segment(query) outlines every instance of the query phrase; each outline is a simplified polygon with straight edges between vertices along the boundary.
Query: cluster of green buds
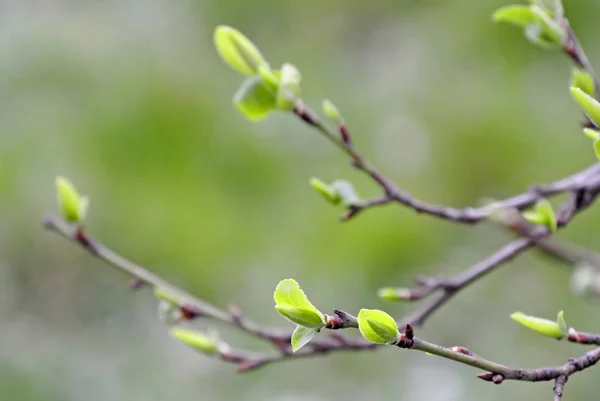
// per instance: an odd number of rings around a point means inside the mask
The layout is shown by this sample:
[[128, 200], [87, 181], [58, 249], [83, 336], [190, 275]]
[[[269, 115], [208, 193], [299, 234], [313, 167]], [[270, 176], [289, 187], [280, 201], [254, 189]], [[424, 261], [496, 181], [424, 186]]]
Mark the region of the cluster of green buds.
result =
[[279, 70], [272, 69], [259, 50], [246, 36], [232, 27], [221, 25], [214, 30], [214, 44], [221, 58], [233, 69], [247, 77], [242, 83], [233, 98], [233, 102], [241, 113], [251, 121], [259, 121], [267, 117], [272, 110], [292, 110], [295, 103], [300, 97], [301, 74], [295, 66], [289, 63], [284, 63]]
[[493, 21], [508, 23], [522, 28], [525, 36], [529, 41], [538, 46], [544, 48], [553, 49], [562, 47], [566, 39], [566, 33], [559, 19], [561, 14], [549, 9], [540, 1], [536, 0], [531, 0], [529, 5], [510, 5], [502, 7], [493, 14]]

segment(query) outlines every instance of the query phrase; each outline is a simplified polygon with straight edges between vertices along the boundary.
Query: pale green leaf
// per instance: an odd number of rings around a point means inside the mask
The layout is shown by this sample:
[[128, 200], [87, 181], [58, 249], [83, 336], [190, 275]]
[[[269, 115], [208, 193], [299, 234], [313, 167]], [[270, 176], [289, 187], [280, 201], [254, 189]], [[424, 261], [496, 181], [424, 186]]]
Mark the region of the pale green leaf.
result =
[[492, 19], [496, 22], [500, 22], [509, 23], [524, 28], [535, 20], [534, 17], [533, 12], [529, 6], [521, 5], [509, 5], [500, 8], [494, 12]]
[[357, 317], [360, 332], [364, 338], [371, 342], [381, 344], [390, 344], [396, 342], [399, 335], [396, 321], [391, 316], [384, 312], [379, 310], [375, 310], [361, 309]]
[[552, 39], [546, 36], [542, 26], [538, 23], [533, 23], [524, 28], [524, 34], [527, 40], [541, 48], [548, 49], [553, 49], [557, 48], [558, 44]]
[[595, 99], [589, 95], [579, 88], [571, 87], [571, 93], [574, 98], [585, 112], [586, 114], [597, 127], [600, 123], [600, 103]]
[[163, 300], [175, 305], [178, 305], [179, 301], [175, 295], [155, 286], [154, 290], [154, 294], [157, 299]]
[[297, 324], [307, 327], [322, 327], [325, 323], [325, 316], [316, 308], [312, 304], [308, 299], [296, 281], [292, 279], [285, 279], [278, 284], [274, 293], [275, 308], [281, 314], [288, 319]]
[[296, 352], [313, 339], [320, 330], [317, 328], [309, 328], [298, 325], [293, 332], [291, 339], [292, 352]]
[[535, 3], [534, 5], [529, 6], [532, 12], [532, 16], [542, 29], [543, 36], [549, 41], [557, 44], [562, 45], [564, 39], [566, 34], [565, 30], [551, 17], [545, 9]]
[[244, 81], [234, 96], [233, 101], [236, 106], [241, 113], [250, 120], [256, 122], [261, 120], [267, 117], [270, 111], [274, 109], [276, 105], [276, 100], [275, 93], [272, 88], [268, 85], [260, 75], [256, 75]]
[[322, 313], [315, 309], [311, 309], [305, 308], [276, 305], [275, 308], [279, 314], [294, 323], [309, 328], [320, 328], [325, 326], [325, 319]]
[[546, 336], [558, 339], [562, 339], [564, 335], [561, 330], [559, 324], [555, 321], [553, 321], [523, 314], [522, 312], [516, 312], [511, 315], [511, 319], [532, 330], [545, 336]]
[[237, 30], [228, 26], [221, 25], [216, 28], [214, 32], [214, 43], [217, 50], [222, 59], [231, 67], [241, 73], [250, 76], [258, 74], [259, 67], [264, 64], [267, 64], [259, 50], [247, 37]]

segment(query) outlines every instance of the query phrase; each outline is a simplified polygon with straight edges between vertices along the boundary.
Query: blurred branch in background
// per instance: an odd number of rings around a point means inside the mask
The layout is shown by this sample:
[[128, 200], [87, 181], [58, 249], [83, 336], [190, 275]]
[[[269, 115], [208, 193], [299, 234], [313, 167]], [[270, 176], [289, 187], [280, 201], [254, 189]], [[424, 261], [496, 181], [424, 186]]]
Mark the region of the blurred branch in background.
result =
[[[329, 185], [313, 178], [311, 185], [331, 203], [346, 208], [340, 220], [347, 221], [372, 207], [395, 203], [420, 213], [462, 224], [473, 224], [488, 220], [500, 222], [519, 237], [460, 274], [450, 278], [419, 277], [416, 289], [384, 288], [379, 294], [382, 299], [415, 301], [437, 295], [418, 311], [397, 321], [382, 311], [361, 309], [357, 317], [341, 310], [335, 310], [333, 315], [323, 314], [310, 303], [295, 281], [283, 280], [275, 291], [276, 310], [298, 326], [293, 332], [263, 326], [249, 319], [236, 307], [224, 310], [195, 297], [112, 251], [90, 236], [83, 225], [87, 211], [87, 198], [80, 196], [69, 181], [58, 179], [58, 197], [64, 218], [49, 217], [45, 221], [45, 227], [75, 241], [96, 257], [122, 270], [137, 280], [134, 289], [149, 285], [160, 300], [165, 319], [172, 323], [207, 317], [221, 321], [273, 345], [277, 352], [264, 354], [233, 348], [218, 337], [175, 327], [171, 329], [172, 336], [200, 351], [236, 364], [239, 371], [249, 371], [273, 362], [327, 354], [331, 352], [374, 349], [379, 345], [391, 345], [425, 352], [487, 371], [478, 378], [498, 384], [506, 380], [533, 381], [555, 381], [555, 399], [559, 399], [570, 375], [593, 366], [600, 360], [600, 347], [558, 367], [529, 370], [511, 368], [483, 359], [462, 347], [445, 348], [415, 337], [413, 326], [419, 326], [457, 293], [530, 248], [536, 247], [543, 252], [566, 263], [597, 262], [597, 256], [585, 257], [568, 246], [550, 242], [548, 238], [557, 230], [567, 226], [575, 216], [593, 203], [600, 192], [600, 163], [547, 185], [538, 185], [521, 194], [478, 208], [470, 207], [462, 209], [428, 203], [415, 198], [382, 173], [357, 150], [344, 120], [335, 106], [329, 101], [323, 101], [323, 113], [337, 125], [334, 130], [303, 102], [300, 96], [300, 73], [293, 65], [286, 63], [278, 70], [272, 70], [258, 49], [243, 35], [232, 28], [221, 26], [214, 32], [217, 50], [229, 65], [248, 77], [233, 98], [238, 108], [251, 121], [263, 120], [273, 109], [290, 112], [321, 134], [349, 157], [351, 165], [371, 178], [383, 193], [371, 199], [360, 199], [349, 182], [337, 180]], [[594, 141], [595, 150], [600, 158], [600, 105], [597, 101], [599, 84], [590, 63], [564, 14], [561, 2], [557, 2], [554, 12], [538, 3], [527, 6], [511, 6], [498, 10], [494, 16], [497, 21], [509, 22], [522, 27], [527, 38], [541, 47], [561, 47], [580, 69], [573, 73], [572, 94], [586, 113], [585, 131]], [[513, 319], [540, 334], [581, 344], [600, 345], [600, 336], [576, 331], [565, 323], [561, 313], [556, 322], [519, 314], [513, 315]], [[323, 338], [314, 338], [322, 329], [337, 330], [357, 327], [365, 339], [350, 339], [335, 333]], [[556, 214], [546, 198], [560, 194], [570, 194]], [[398, 325], [406, 327], [403, 334], [399, 332]]]

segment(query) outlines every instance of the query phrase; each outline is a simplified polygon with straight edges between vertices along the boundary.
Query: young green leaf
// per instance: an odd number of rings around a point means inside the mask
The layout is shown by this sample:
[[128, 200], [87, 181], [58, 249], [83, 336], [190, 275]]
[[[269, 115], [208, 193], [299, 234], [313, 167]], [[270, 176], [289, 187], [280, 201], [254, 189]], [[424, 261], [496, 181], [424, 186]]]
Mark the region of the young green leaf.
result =
[[585, 135], [594, 141], [596, 141], [600, 139], [600, 132], [594, 129], [588, 128], [584, 128], [583, 131]]
[[169, 332], [172, 337], [195, 349], [196, 350], [208, 355], [212, 355], [218, 350], [219, 344], [217, 339], [200, 332], [185, 329], [177, 327], [173, 327]]
[[528, 221], [535, 224], [545, 225], [546, 223], [546, 218], [545, 216], [533, 211], [527, 211], [523, 212], [523, 217]]
[[348, 181], [344, 180], [336, 180], [330, 185], [333, 189], [338, 195], [346, 206], [352, 205], [360, 201], [360, 199], [352, 183]]
[[600, 125], [600, 103], [591, 96], [579, 88], [575, 87], [570, 87], [571, 94], [595, 125], [598, 126]]
[[521, 5], [510, 5], [499, 8], [495, 11], [492, 18], [496, 22], [503, 22], [515, 25], [523, 28], [535, 21], [534, 17], [533, 12], [529, 6]]
[[322, 109], [324, 114], [329, 118], [335, 121], [339, 121], [342, 120], [341, 114], [340, 113], [337, 107], [328, 99], [324, 99], [322, 102]]
[[257, 122], [267, 117], [270, 111], [276, 107], [276, 100], [275, 93], [271, 87], [264, 80], [260, 75], [256, 75], [245, 80], [235, 94], [233, 98], [234, 103], [242, 114], [251, 121]]
[[325, 183], [317, 178], [311, 178], [310, 182], [309, 182], [312, 187], [327, 200], [336, 206], [342, 202], [342, 198], [333, 187]]
[[320, 328], [325, 326], [325, 319], [321, 312], [316, 309], [309, 309], [298, 307], [293, 307], [277, 305], [275, 307], [277, 312], [288, 320], [298, 325], [309, 328]]
[[511, 315], [511, 319], [532, 330], [546, 336], [558, 339], [562, 339], [564, 335], [561, 330], [559, 324], [555, 321], [540, 318], [526, 315], [521, 312], [516, 312]]
[[216, 28], [214, 32], [214, 43], [217, 50], [222, 59], [231, 67], [235, 70], [241, 73], [249, 76], [253, 76], [257, 74], [260, 66], [267, 63], [258, 49], [247, 37], [237, 30], [228, 26], [221, 25]]
[[555, 232], [557, 228], [557, 220], [551, 204], [547, 199], [541, 199], [536, 205], [536, 213], [541, 216], [542, 216], [545, 222], [543, 224], [550, 228], [552, 232]]
[[295, 102], [300, 96], [300, 91], [301, 75], [298, 69], [294, 65], [287, 63], [282, 65], [280, 73], [280, 82], [277, 95], [277, 107], [282, 110], [291, 110], [293, 107]]
[[67, 179], [63, 177], [57, 177], [55, 181], [57, 201], [63, 217], [66, 222], [73, 223], [83, 223], [86, 216], [89, 204], [88, 198], [79, 194], [72, 183]]
[[292, 322], [305, 327], [312, 328], [319, 328], [325, 326], [325, 316], [316, 308], [312, 304], [308, 299], [296, 281], [292, 279], [285, 279], [278, 284], [274, 293], [275, 309], [284, 317]]
[[399, 335], [397, 323], [391, 316], [384, 312], [379, 310], [375, 310], [361, 309], [357, 317], [360, 332], [364, 338], [371, 342], [381, 344], [391, 344], [397, 341]]
[[291, 339], [292, 352], [295, 352], [300, 349], [314, 338], [319, 331], [319, 328], [309, 328], [299, 325], [298, 325], [293, 332]]
[[579, 89], [589, 95], [593, 97], [595, 93], [595, 89], [594, 80], [590, 74], [586, 71], [582, 69], [578, 68], [573, 68], [572, 73], [570, 87], [574, 87]]
[[564, 336], [568, 334], [568, 330], [569, 328], [564, 317], [564, 311], [561, 310], [558, 314], [557, 317], [557, 322], [560, 329]]
[[555, 44], [562, 45], [566, 34], [565, 30], [561, 27], [544, 8], [537, 4], [534, 4], [530, 6], [534, 20], [539, 24], [542, 29], [543, 36], [549, 41]]
[[553, 40], [546, 35], [542, 26], [538, 23], [533, 23], [524, 28], [524, 34], [527, 40], [533, 44], [541, 48], [546, 49], [555, 49], [557, 46], [557, 42]]

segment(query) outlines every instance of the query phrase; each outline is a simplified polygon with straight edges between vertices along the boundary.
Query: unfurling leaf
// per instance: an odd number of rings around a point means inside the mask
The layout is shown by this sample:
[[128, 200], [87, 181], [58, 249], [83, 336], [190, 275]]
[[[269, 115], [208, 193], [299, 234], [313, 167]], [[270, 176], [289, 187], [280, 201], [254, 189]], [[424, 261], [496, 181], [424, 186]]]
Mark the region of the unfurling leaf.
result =
[[568, 333], [569, 326], [568, 326], [564, 317], [564, 311], [561, 310], [558, 314], [557, 317], [557, 322], [560, 329], [563, 334], [563, 335], [567, 335]]
[[80, 195], [72, 183], [67, 179], [63, 177], [57, 177], [55, 181], [57, 198], [58, 204], [61, 210], [62, 216], [65, 221], [71, 223], [82, 223], [85, 219], [89, 204], [88, 197]]
[[583, 131], [586, 136], [594, 141], [596, 141], [600, 139], [600, 132], [594, 129], [588, 128], [584, 128]]
[[564, 335], [561, 330], [559, 324], [555, 321], [550, 320], [526, 315], [521, 312], [516, 312], [511, 315], [511, 319], [532, 330], [546, 336], [558, 339], [562, 339]]
[[340, 113], [337, 107], [328, 99], [324, 99], [322, 102], [322, 109], [324, 114], [329, 118], [335, 121], [339, 121], [342, 120], [341, 114]]
[[291, 339], [292, 352], [295, 352], [300, 349], [314, 338], [319, 331], [319, 328], [309, 328], [299, 325], [298, 325], [293, 332]]
[[550, 202], [545, 199], [541, 199], [536, 205], [536, 212], [540, 215], [544, 217], [545, 221], [545, 225], [549, 227], [553, 233], [557, 228], [557, 220], [554, 211]]
[[548, 13], [548, 11], [537, 4], [533, 4], [529, 7], [531, 8], [533, 17], [537, 23], [541, 26], [543, 36], [549, 41], [555, 43], [553, 44], [562, 45], [566, 34], [565, 30], [561, 27], [559, 23], [552, 18], [551, 14]]
[[352, 183], [348, 181], [344, 180], [335, 180], [331, 185], [331, 186], [341, 199], [346, 206], [350, 206], [360, 201], [360, 199]]
[[282, 110], [291, 110], [294, 106], [295, 102], [300, 96], [300, 89], [301, 75], [298, 69], [294, 65], [287, 63], [282, 65], [280, 72], [280, 77], [277, 96], [277, 107]]
[[325, 326], [325, 317], [318, 309], [313, 306], [295, 280], [291, 279], [285, 279], [278, 284], [274, 293], [275, 309], [284, 317], [294, 323], [309, 328], [320, 328]]
[[595, 88], [594, 81], [593, 77], [586, 71], [582, 69], [577, 68], [573, 68], [571, 80], [570, 87], [574, 87], [579, 89], [591, 96], [594, 96], [595, 92]]
[[523, 28], [535, 21], [534, 17], [533, 12], [529, 6], [521, 5], [510, 5], [499, 8], [495, 11], [492, 18], [496, 22], [503, 22], [512, 24]]
[[311, 186], [328, 201], [337, 206], [342, 200], [341, 196], [337, 192], [333, 187], [325, 183], [317, 178], [311, 178], [310, 183]]
[[585, 112], [586, 114], [595, 125], [599, 127], [600, 121], [600, 103], [581, 89], [576, 87], [571, 87], [571, 93], [574, 98]]
[[397, 323], [391, 316], [384, 312], [379, 310], [375, 310], [361, 309], [357, 317], [360, 332], [364, 338], [371, 342], [381, 344], [391, 344], [397, 341], [399, 336]]
[[217, 339], [200, 332], [175, 327], [170, 330], [170, 335], [174, 338], [195, 349], [196, 350], [208, 355], [214, 354], [219, 349], [219, 343]]
[[238, 109], [245, 117], [254, 122], [260, 121], [268, 116], [269, 112], [276, 107], [276, 101], [275, 92], [271, 86], [267, 83], [264, 80], [260, 75], [256, 75], [245, 80], [235, 94], [232, 100]]
[[222, 59], [231, 67], [241, 73], [249, 76], [253, 76], [257, 74], [261, 65], [267, 64], [259, 50], [247, 37], [237, 30], [228, 26], [221, 25], [216, 28], [214, 32], [214, 43], [217, 50]]
[[534, 211], [528, 211], [523, 213], [523, 217], [527, 220], [533, 223], [547, 226], [552, 232], [556, 231], [557, 227], [557, 220], [553, 210], [552, 206], [549, 201], [545, 199], [541, 199], [536, 205]]

